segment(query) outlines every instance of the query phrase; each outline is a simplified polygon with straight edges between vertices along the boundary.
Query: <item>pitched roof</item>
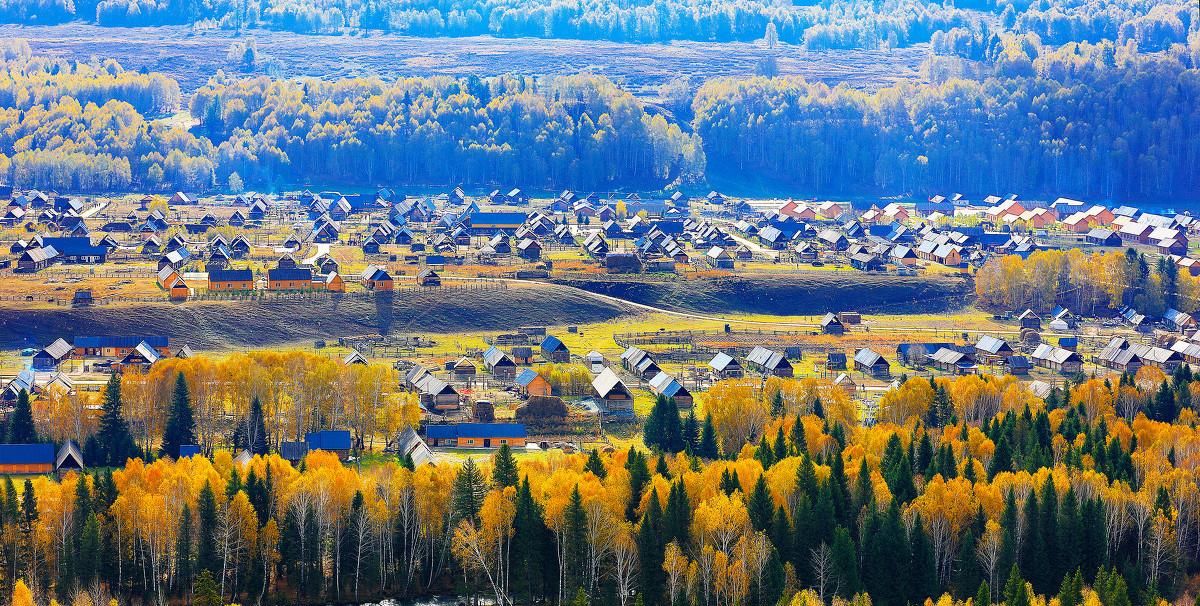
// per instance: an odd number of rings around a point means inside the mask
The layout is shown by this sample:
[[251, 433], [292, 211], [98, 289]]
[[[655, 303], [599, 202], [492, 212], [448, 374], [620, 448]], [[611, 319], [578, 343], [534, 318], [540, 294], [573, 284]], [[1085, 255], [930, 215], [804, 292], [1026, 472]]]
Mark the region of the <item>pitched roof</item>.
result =
[[1011, 351], [1011, 348], [1005, 340], [989, 335], [985, 335], [980, 338], [975, 347], [979, 350], [992, 354], [996, 354], [1005, 349]]
[[431, 424], [426, 427], [426, 434], [429, 439], [495, 438], [523, 438], [527, 437], [525, 425], [518, 423], [459, 423], [455, 424]]
[[70, 353], [71, 353], [72, 349], [71, 345], [61, 338], [58, 338], [52, 343], [44, 348], [42, 351], [56, 360], [60, 360]]
[[880, 363], [887, 364], [886, 359], [881, 355], [868, 348], [864, 348], [857, 351], [854, 357], [854, 362], [868, 366], [873, 366]]
[[773, 370], [780, 367], [790, 367], [790, 363], [783, 354], [771, 350], [760, 346], [755, 346], [747, 356], [747, 361], [765, 368]]
[[617, 374], [610, 368], [605, 368], [592, 382], [593, 389], [602, 397], [606, 397], [615, 390], [619, 390], [628, 393], [628, 390]]
[[718, 371], [724, 371], [732, 367], [736, 367], [740, 368], [740, 363], [733, 357], [723, 352], [718, 352], [710, 362], [709, 366]]

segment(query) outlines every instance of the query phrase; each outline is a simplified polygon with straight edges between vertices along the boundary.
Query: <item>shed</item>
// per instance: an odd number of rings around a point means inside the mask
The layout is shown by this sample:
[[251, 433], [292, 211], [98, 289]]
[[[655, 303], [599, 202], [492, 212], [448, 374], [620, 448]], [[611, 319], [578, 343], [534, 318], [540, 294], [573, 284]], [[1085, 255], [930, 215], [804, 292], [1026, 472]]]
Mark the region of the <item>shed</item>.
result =
[[513, 380], [516, 374], [516, 365], [512, 358], [511, 358], [497, 347], [493, 346], [483, 353], [483, 362], [488, 371], [497, 379], [508, 381]]
[[792, 365], [783, 354], [757, 345], [747, 356], [746, 361], [749, 368], [765, 375], [772, 375], [780, 377], [792, 377], [794, 373]]
[[722, 379], [731, 378], [740, 378], [745, 374], [742, 366], [735, 357], [723, 352], [718, 352], [709, 363], [709, 365], [715, 375]]
[[548, 361], [558, 363], [570, 362], [570, 351], [561, 340], [552, 335], [547, 335], [541, 342], [540, 347], [542, 354]]
[[881, 355], [868, 348], [864, 348], [857, 351], [854, 357], [855, 370], [877, 377], [885, 377], [890, 376], [890, 363]]
[[681, 409], [691, 408], [693, 404], [693, 398], [691, 393], [680, 383], [673, 377], [665, 372], [660, 371], [656, 376], [649, 381], [648, 385], [651, 391], [657, 395], [666, 397], [672, 399], [677, 407]]
[[435, 463], [435, 455], [426, 443], [412, 427], [406, 427], [397, 439], [395, 450], [397, 455], [402, 459], [406, 457], [416, 466]]

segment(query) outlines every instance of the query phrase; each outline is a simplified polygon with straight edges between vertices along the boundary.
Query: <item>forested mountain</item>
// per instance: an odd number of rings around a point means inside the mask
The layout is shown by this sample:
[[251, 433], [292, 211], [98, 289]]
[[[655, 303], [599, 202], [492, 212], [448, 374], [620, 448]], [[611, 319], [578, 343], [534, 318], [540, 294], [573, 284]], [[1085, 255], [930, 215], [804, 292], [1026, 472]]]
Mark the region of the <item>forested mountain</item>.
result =
[[905, 83], [869, 92], [788, 78], [715, 79], [701, 85], [691, 102], [693, 119], [687, 124], [598, 76], [368, 79], [287, 81], [217, 75], [189, 97], [192, 128], [164, 118], [181, 109], [179, 85], [163, 75], [128, 72], [112, 61], [84, 63], [36, 58], [18, 42], [7, 44], [0, 79], [0, 173], [14, 186], [77, 191], [109, 191], [129, 188], [207, 190], [225, 188], [234, 172], [247, 188], [272, 189], [299, 182], [356, 185], [486, 186], [512, 184], [545, 189], [620, 187], [650, 190], [711, 177], [773, 184], [780, 192], [825, 195], [1016, 192], [1107, 199], [1197, 199], [1200, 195], [1200, 138], [1189, 135], [1200, 130], [1200, 34], [1165, 51], [1141, 52], [1133, 42], [1070, 43], [1059, 47], [1043, 45], [1035, 34], [986, 36], [944, 34], [936, 42], [946, 53], [927, 62], [932, 84]]
[[420, 36], [451, 36], [492, 35], [506, 37], [574, 38], [638, 42], [682, 40], [717, 41], [764, 39], [770, 27], [779, 40], [812, 48], [873, 48], [927, 42], [935, 32], [959, 28], [986, 33], [989, 29], [1038, 34], [1048, 43], [1059, 45], [1071, 41], [1136, 40], [1146, 48], [1160, 49], [1185, 40], [1188, 30], [1194, 31], [1194, 7], [1186, 2], [1163, 3], [1156, 0], [974, 0], [956, 3], [928, 2], [924, 0], [794, 0], [790, 2], [753, 2], [745, 0], [587, 0], [551, 3], [535, 0], [263, 0], [256, 2], [209, 0], [0, 0], [0, 21], [41, 25], [79, 19], [107, 26], [144, 26], [184, 24], [239, 30], [265, 28], [316, 34], [337, 34], [350, 31], [381, 31]]
[[1200, 188], [1200, 139], [1187, 134], [1200, 131], [1200, 82], [1196, 70], [1200, 52], [1200, 36], [1165, 53], [1147, 54], [1111, 43], [1073, 44], [1051, 50], [1025, 35], [995, 38], [985, 50], [991, 74], [980, 80], [952, 79], [936, 85], [903, 84], [872, 93], [791, 79], [714, 80], [701, 87], [694, 100], [695, 130], [704, 142], [710, 171], [758, 175], [804, 191], [831, 193], [886, 191], [1009, 191], [1070, 192], [1079, 196], [1144, 198], [1183, 194], [1192, 197]]

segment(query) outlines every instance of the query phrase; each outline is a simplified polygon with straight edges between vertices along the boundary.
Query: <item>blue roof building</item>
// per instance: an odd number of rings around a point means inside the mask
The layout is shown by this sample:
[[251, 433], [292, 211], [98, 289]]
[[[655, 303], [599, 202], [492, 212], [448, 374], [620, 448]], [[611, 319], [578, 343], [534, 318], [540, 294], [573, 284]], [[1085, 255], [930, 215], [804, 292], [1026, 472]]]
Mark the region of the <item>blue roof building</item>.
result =
[[426, 429], [426, 438], [431, 447], [495, 448], [502, 445], [523, 446], [527, 437], [525, 425], [517, 423], [460, 423], [458, 424], [438, 424], [428, 425]]

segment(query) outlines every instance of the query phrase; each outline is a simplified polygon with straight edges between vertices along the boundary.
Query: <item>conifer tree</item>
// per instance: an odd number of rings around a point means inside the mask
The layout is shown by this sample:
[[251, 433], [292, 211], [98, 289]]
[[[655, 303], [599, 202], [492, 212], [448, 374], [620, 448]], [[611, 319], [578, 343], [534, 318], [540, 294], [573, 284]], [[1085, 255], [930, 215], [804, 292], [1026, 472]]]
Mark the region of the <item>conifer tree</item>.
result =
[[192, 411], [188, 386], [184, 374], [180, 371], [176, 377], [172, 400], [172, 405], [164, 431], [160, 448], [160, 456], [178, 457], [182, 446], [196, 444], [195, 429], [195, 424]]
[[12, 444], [33, 444], [39, 442], [38, 436], [33, 420], [29, 394], [26, 390], [22, 389], [19, 393], [14, 407], [8, 416], [6, 430], [6, 442]]
[[517, 465], [516, 461], [508, 444], [502, 444], [495, 454], [493, 463], [492, 480], [494, 485], [500, 488], [509, 487], [516, 487], [519, 481]]

